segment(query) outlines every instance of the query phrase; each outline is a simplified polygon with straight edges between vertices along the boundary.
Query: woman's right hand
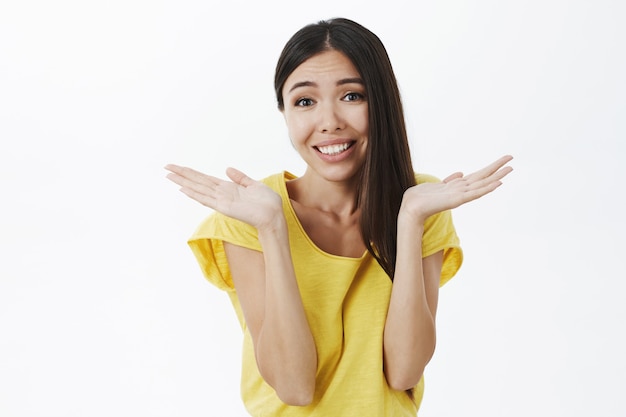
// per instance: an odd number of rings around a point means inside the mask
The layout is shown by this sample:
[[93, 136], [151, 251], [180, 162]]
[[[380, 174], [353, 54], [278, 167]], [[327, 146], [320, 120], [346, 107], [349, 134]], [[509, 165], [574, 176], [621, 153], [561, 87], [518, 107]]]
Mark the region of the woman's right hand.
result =
[[226, 169], [226, 174], [232, 181], [224, 180], [204, 174], [193, 169], [172, 164], [168, 164], [165, 169], [171, 172], [166, 177], [180, 186], [180, 191], [205, 206], [257, 228], [258, 230], [274, 226], [282, 213], [282, 200], [278, 194], [261, 182], [253, 180], [242, 172], [232, 168]]

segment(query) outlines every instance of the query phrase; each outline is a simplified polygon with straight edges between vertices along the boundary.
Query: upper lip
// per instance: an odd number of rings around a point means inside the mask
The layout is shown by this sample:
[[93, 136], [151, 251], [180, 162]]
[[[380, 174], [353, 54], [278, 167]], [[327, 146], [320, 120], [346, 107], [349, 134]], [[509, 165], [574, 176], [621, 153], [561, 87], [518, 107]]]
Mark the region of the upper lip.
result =
[[355, 142], [354, 140], [346, 138], [339, 138], [335, 139], [331, 139], [327, 140], [317, 143], [314, 147], [322, 147], [335, 145], [347, 143], [351, 143]]

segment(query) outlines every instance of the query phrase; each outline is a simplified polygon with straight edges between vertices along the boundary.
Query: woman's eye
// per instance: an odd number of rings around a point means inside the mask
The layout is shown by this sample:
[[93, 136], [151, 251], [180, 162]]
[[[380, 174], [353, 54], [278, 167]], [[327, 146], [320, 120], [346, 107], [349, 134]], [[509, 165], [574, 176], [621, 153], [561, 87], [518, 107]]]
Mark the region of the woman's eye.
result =
[[313, 103], [313, 101], [311, 99], [307, 98], [302, 98], [300, 99], [295, 102], [296, 106], [303, 107], [311, 106]]
[[355, 101], [363, 99], [364, 97], [362, 94], [354, 92], [353, 92], [345, 95], [344, 98], [345, 101]]

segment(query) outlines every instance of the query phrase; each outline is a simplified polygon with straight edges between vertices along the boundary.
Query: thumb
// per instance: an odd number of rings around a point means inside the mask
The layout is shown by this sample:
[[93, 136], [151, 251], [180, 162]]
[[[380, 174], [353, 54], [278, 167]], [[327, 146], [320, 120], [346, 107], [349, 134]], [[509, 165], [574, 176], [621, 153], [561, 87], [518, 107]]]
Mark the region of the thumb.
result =
[[255, 181], [246, 175], [242, 172], [234, 168], [230, 167], [226, 169], [226, 175], [235, 183], [242, 186], [247, 187], [255, 183]]
[[462, 178], [464, 173], [458, 172], [452, 174], [447, 177], [441, 182], [446, 183], [447, 183], [455, 179]]

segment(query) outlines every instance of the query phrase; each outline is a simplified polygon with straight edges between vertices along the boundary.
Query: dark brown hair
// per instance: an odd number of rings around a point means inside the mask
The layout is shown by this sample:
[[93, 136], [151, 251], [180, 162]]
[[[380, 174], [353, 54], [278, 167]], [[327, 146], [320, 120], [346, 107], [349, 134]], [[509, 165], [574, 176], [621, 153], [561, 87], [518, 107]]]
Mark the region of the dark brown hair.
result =
[[335, 50], [343, 53], [351, 60], [364, 82], [368, 101], [369, 127], [367, 154], [361, 173], [361, 179], [357, 203], [361, 209], [361, 233], [367, 248], [393, 281], [397, 249], [397, 218], [404, 191], [416, 183], [411, 160], [402, 105], [396, 79], [386, 50], [378, 37], [360, 24], [344, 18], [336, 18], [306, 26], [295, 33], [285, 46], [279, 58], [275, 73], [275, 90], [279, 109], [284, 110], [283, 91], [284, 83], [290, 74], [307, 59], [324, 51]]

